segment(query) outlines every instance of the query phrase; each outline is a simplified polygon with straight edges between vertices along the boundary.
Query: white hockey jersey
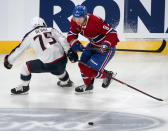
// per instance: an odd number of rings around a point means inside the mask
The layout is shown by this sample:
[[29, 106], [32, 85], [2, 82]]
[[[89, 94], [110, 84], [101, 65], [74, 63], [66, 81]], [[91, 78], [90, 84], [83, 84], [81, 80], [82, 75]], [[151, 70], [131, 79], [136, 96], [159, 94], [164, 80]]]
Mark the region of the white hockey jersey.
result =
[[13, 64], [17, 57], [21, 55], [25, 50], [29, 48], [33, 48], [35, 51], [38, 59], [39, 59], [44, 63], [50, 63], [59, 59], [62, 57], [64, 57], [64, 53], [68, 51], [70, 47], [65, 37], [55, 29], [54, 28], [46, 27], [37, 27], [26, 34], [20, 44], [20, 45], [15, 48], [9, 55], [8, 60], [10, 64]]

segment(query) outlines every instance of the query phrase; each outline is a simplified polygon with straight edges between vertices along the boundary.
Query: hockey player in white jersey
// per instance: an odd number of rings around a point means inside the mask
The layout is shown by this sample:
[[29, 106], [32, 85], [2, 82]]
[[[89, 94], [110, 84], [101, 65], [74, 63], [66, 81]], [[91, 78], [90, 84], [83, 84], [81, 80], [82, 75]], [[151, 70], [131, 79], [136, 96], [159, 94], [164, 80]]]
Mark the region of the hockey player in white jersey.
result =
[[78, 58], [77, 54], [71, 50], [68, 43], [67, 42], [65, 37], [55, 29], [53, 28], [48, 27], [43, 19], [39, 17], [36, 17], [32, 19], [32, 23], [33, 29], [25, 35], [19, 46], [18, 46], [14, 49], [13, 49], [11, 53], [5, 57], [4, 61], [4, 65], [7, 69], [11, 69], [14, 62], [25, 50], [29, 48], [33, 48], [35, 51], [37, 55], [37, 59], [29, 61], [23, 64], [20, 75], [21, 83], [16, 87], [12, 89], [11, 88], [11, 93], [16, 94], [21, 94], [29, 91], [29, 85], [31, 77], [31, 73], [38, 73], [47, 72], [51, 73], [59, 78], [59, 80], [57, 83], [58, 86], [63, 87], [71, 87], [73, 83], [70, 79], [69, 76], [68, 72], [66, 71], [67, 57], [68, 56], [71, 61], [71, 62], [75, 62], [79, 59]]

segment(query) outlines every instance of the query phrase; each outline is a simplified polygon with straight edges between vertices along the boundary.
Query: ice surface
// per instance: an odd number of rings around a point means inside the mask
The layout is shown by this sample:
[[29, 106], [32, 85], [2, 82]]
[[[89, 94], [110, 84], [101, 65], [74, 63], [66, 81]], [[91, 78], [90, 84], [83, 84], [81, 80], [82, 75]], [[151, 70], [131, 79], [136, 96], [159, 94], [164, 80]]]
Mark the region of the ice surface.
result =
[[[10, 95], [10, 89], [14, 87], [18, 84], [21, 64], [27, 60], [35, 59], [35, 55], [27, 52], [24, 55], [17, 59], [12, 69], [13, 70], [8, 70], [3, 67], [3, 62], [4, 54], [0, 55], [0, 109], [1, 118], [0, 121], [0, 130], [30, 130], [53, 131], [51, 130], [60, 131], [83, 131], [81, 130], [97, 131], [101, 130], [106, 131], [128, 131], [132, 130], [157, 131], [166, 131], [168, 128], [168, 103], [164, 102], [160, 102], [135, 91], [117, 82], [113, 81], [108, 89], [105, 89], [101, 87], [102, 80], [97, 79], [94, 84], [94, 94], [82, 95], [74, 95], [74, 87], [70, 88], [61, 88], [56, 85], [58, 79], [54, 76], [48, 73], [34, 74], [32, 76], [32, 80], [30, 84], [30, 91], [28, 95], [19, 95], [21, 96]], [[138, 54], [116, 54], [106, 68], [106, 69], [114, 71], [118, 73], [116, 78], [117, 78], [131, 85], [152, 95], [163, 99], [168, 98], [168, 89], [167, 85], [168, 73], [168, 55], [146, 54], [136, 53]], [[75, 84], [75, 86], [83, 84], [77, 64], [78, 63], [73, 64], [69, 62], [67, 66], [67, 70], [69, 73], [72, 80]], [[87, 122], [91, 121], [95, 122], [94, 126], [88, 128]]]

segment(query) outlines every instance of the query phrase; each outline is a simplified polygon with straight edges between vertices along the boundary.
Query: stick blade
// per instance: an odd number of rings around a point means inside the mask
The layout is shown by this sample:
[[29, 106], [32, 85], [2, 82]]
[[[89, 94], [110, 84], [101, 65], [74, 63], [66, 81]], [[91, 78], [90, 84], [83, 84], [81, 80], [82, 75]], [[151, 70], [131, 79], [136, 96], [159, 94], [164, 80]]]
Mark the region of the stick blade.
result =
[[162, 52], [166, 46], [166, 40], [163, 39], [162, 44], [158, 50], [157, 52]]
[[160, 53], [165, 49], [166, 45], [166, 40], [163, 39], [163, 40], [160, 47], [156, 50], [146, 50], [132, 49], [116, 49], [116, 51], [121, 51], [134, 52], [142, 52], [155, 53]]

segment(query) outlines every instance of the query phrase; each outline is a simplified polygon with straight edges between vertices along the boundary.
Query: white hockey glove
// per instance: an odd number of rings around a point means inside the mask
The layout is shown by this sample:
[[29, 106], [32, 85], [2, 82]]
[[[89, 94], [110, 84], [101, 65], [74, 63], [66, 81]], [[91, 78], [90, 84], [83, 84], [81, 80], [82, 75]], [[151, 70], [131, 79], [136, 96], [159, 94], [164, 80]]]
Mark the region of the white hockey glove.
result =
[[108, 44], [104, 43], [101, 45], [101, 48], [99, 50], [100, 53], [102, 54], [106, 52], [109, 48]]

